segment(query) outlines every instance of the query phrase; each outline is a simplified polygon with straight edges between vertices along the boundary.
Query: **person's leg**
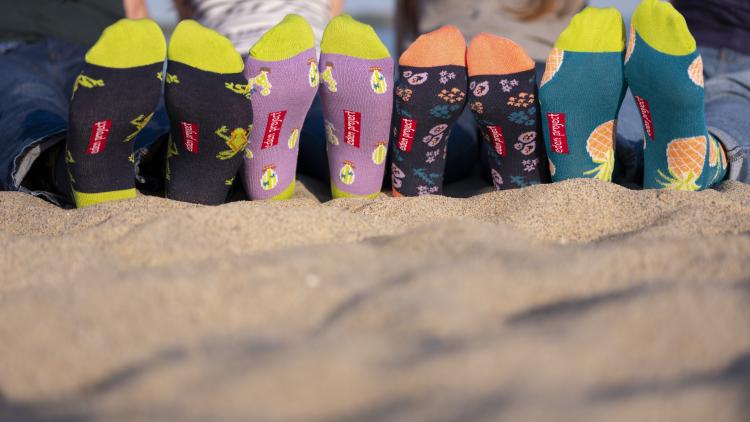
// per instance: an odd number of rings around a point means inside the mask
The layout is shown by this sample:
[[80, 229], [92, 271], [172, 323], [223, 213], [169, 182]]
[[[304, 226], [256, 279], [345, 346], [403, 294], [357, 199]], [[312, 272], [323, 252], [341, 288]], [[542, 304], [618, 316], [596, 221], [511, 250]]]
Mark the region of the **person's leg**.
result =
[[750, 112], [750, 65], [746, 71], [722, 75], [708, 80], [705, 85], [706, 93], [705, 105], [706, 121], [710, 133], [725, 147], [728, 166], [727, 179], [750, 183], [750, 120], [748, 116]]
[[24, 186], [24, 182], [36, 160], [54, 144], [63, 140], [67, 125], [69, 93], [68, 82], [74, 78], [83, 62], [84, 48], [75, 44], [49, 40], [44, 40], [33, 43], [24, 44], [0, 53], [0, 125], [3, 129], [0, 133], [0, 190], [19, 190], [42, 195], [59, 203], [63, 199], [45, 192], [37, 192], [30, 188]]

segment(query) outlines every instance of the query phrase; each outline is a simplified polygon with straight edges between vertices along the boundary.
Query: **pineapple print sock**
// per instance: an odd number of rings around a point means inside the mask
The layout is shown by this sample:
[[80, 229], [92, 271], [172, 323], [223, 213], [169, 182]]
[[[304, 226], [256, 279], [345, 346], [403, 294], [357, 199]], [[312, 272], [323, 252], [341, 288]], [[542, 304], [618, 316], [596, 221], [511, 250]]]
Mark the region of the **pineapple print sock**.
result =
[[320, 70], [320, 92], [324, 113], [332, 197], [375, 197], [381, 192], [387, 149], [389, 125], [393, 103], [392, 96], [393, 61], [387, 49], [370, 26], [358, 22], [346, 15], [340, 15], [330, 21], [324, 32], [321, 43]]
[[484, 33], [480, 33], [473, 38], [467, 51], [467, 66], [469, 78], [468, 103], [487, 143], [493, 185], [499, 190], [548, 182], [548, 164], [541, 133], [540, 114], [537, 98], [535, 63], [520, 46], [508, 39]]
[[65, 155], [75, 203], [77, 208], [109, 201], [136, 197], [133, 140], [153, 115], [161, 94], [161, 82], [157, 77], [163, 66], [166, 49], [164, 37], [158, 25], [149, 19], [135, 20], [122, 19], [104, 30], [98, 41], [86, 54], [84, 67], [75, 82], [69, 115], [69, 125]]
[[615, 134], [616, 120], [626, 89], [623, 73], [624, 35], [624, 25], [621, 14], [614, 8], [601, 9], [588, 7], [574, 17], [558, 39], [548, 59], [539, 92], [542, 111], [542, 124], [553, 181], [587, 177], [611, 182], [615, 158]]
[[442, 193], [448, 143], [451, 130], [462, 112], [466, 103], [467, 78], [466, 65], [466, 43], [460, 31], [455, 26], [447, 25], [431, 32], [420, 36], [399, 58], [399, 75], [396, 88], [395, 111], [392, 119], [391, 146], [392, 159], [391, 170], [393, 192], [394, 196], [412, 196]]
[[165, 76], [165, 101], [171, 124], [171, 131], [167, 153], [166, 174], [166, 195], [169, 199], [208, 205], [218, 205], [224, 203], [245, 155], [248, 133], [252, 131], [252, 114], [248, 81], [243, 75], [244, 63], [228, 39], [192, 20], [183, 20], [176, 28], [169, 43], [167, 72]]
[[287, 15], [280, 23], [266, 32], [252, 48], [245, 65], [245, 75], [251, 85], [253, 112], [256, 117], [253, 131], [250, 135], [243, 173], [243, 183], [251, 199], [288, 199], [293, 195], [300, 133], [307, 113], [318, 89], [319, 77], [313, 31], [308, 22], [298, 15]]
[[702, 60], [696, 49], [696, 43], [689, 31], [684, 18], [669, 3], [653, 0], [644, 0], [637, 9], [634, 15], [631, 28], [631, 36], [626, 57], [625, 74], [641, 114], [644, 125], [644, 188], [663, 188], [694, 191], [704, 189], [722, 181], [726, 173], [727, 163], [725, 152], [721, 144], [708, 133], [704, 113], [704, 85]]

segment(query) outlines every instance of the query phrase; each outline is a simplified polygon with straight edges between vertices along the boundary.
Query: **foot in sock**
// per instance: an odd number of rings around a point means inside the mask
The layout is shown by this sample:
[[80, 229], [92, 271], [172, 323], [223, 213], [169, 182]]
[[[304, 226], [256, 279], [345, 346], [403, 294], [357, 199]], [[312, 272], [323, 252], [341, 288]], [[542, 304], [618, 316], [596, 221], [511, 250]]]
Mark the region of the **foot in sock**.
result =
[[519, 45], [508, 39], [484, 33], [480, 33], [472, 39], [466, 54], [469, 79], [468, 104], [482, 132], [483, 137], [489, 145], [488, 151], [492, 178], [495, 188], [499, 190], [548, 182], [549, 178], [548, 164], [542, 139], [534, 62]]
[[323, 107], [327, 140], [327, 150], [333, 197], [376, 197], [381, 191], [385, 166], [390, 118], [393, 104], [392, 96], [393, 84], [393, 62], [387, 49], [370, 26], [358, 22], [346, 15], [340, 15], [331, 20], [325, 30], [321, 41], [320, 72], [321, 86], [319, 90]]
[[293, 195], [300, 133], [306, 115], [318, 89], [319, 77], [313, 32], [308, 22], [298, 15], [287, 15], [284, 20], [264, 34], [252, 48], [245, 65], [245, 74], [251, 86], [253, 112], [256, 117], [253, 131], [250, 135], [248, 147], [250, 153], [246, 156], [243, 174], [244, 187], [251, 199], [288, 199]]
[[96, 44], [87, 52], [83, 69], [75, 82], [69, 115], [69, 127], [65, 154], [75, 203], [77, 208], [109, 201], [136, 197], [133, 140], [152, 117], [161, 94], [161, 82], [157, 77], [163, 66], [166, 49], [164, 37], [158, 25], [149, 19], [135, 20], [122, 19], [104, 30]]
[[625, 65], [625, 74], [642, 115], [644, 126], [644, 188], [664, 188], [695, 191], [707, 188], [723, 180], [727, 165], [725, 152], [721, 144], [708, 133], [704, 115], [703, 65], [694, 40], [683, 17], [669, 3], [655, 0], [644, 0], [634, 14]]
[[250, 87], [243, 75], [244, 63], [228, 39], [192, 20], [184, 20], [176, 28], [169, 43], [167, 73], [165, 77], [165, 101], [171, 124], [171, 134], [167, 153], [166, 176], [166, 196], [171, 199], [208, 205], [218, 205], [224, 203], [245, 155], [248, 135], [252, 130], [252, 113], [250, 99]]
[[395, 111], [392, 118], [391, 147], [392, 160], [391, 171], [393, 192], [394, 196], [411, 196], [442, 193], [448, 140], [452, 127], [462, 112], [466, 103], [467, 80], [466, 63], [466, 44], [463, 36], [455, 26], [447, 25], [419, 37], [399, 58], [399, 71], [394, 102]]
[[574, 17], [558, 39], [546, 65], [546, 70], [539, 90], [542, 113], [542, 123], [550, 164], [550, 171], [553, 181], [587, 177], [611, 182], [615, 158], [615, 136], [616, 120], [626, 89], [623, 73], [624, 39], [624, 25], [621, 14], [614, 8], [601, 9], [588, 7]]

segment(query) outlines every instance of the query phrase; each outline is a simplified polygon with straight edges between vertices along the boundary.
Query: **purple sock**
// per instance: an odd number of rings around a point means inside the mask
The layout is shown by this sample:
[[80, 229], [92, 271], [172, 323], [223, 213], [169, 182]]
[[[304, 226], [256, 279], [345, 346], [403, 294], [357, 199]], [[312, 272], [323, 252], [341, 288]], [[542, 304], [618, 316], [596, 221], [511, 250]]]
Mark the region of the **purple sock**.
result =
[[376, 197], [381, 191], [388, 145], [390, 121], [392, 108], [393, 62], [387, 50], [370, 26], [360, 23], [345, 15], [341, 15], [331, 20], [324, 33], [321, 44], [320, 71], [320, 92], [324, 113], [332, 194], [334, 198], [343, 197]]
[[[252, 200], [277, 199], [287, 199], [293, 196], [297, 160], [301, 129], [318, 87], [318, 70], [312, 30], [304, 19], [296, 15], [288, 15], [283, 21], [269, 31], [253, 46], [245, 65], [245, 75], [248, 79], [254, 115], [253, 128], [250, 134], [242, 175], [246, 191]], [[310, 47], [301, 51], [302, 46]], [[296, 36], [290, 37], [290, 32]]]

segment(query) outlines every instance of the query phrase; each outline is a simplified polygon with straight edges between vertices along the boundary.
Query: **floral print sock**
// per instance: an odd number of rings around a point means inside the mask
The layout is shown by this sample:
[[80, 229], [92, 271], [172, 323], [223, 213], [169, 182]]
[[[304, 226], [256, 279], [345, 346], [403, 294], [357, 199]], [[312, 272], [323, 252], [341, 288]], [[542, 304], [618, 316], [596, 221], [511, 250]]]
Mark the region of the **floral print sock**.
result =
[[480, 33], [473, 38], [467, 51], [467, 66], [469, 78], [468, 103], [482, 132], [483, 139], [489, 144], [488, 150], [491, 175], [495, 188], [499, 190], [548, 182], [549, 173], [540, 124], [540, 111], [537, 99], [535, 64], [520, 46], [508, 39], [484, 33]]
[[594, 178], [605, 181], [611, 181], [615, 162], [615, 147], [616, 121], [626, 89], [623, 72], [624, 42], [624, 25], [621, 14], [616, 9], [588, 7], [574, 17], [558, 39], [547, 61], [539, 91], [542, 110], [542, 122], [553, 182], [574, 178]]
[[331, 20], [324, 31], [321, 43], [320, 70], [320, 93], [324, 114], [332, 197], [375, 197], [381, 193], [387, 150], [389, 124], [392, 108], [393, 76], [393, 61], [388, 51], [376, 34], [372, 27], [356, 21], [347, 15], [339, 15]]
[[684, 18], [667, 2], [644, 0], [634, 14], [625, 62], [625, 75], [633, 93], [644, 123], [644, 187], [695, 191], [707, 188], [724, 180], [727, 168], [727, 160], [723, 146], [710, 135], [706, 126], [704, 111], [704, 80], [702, 59], [696, 48], [696, 43], [689, 31]]
[[308, 22], [298, 15], [291, 14], [264, 34], [251, 49], [245, 65], [245, 75], [249, 81], [254, 118], [254, 127], [250, 135], [242, 173], [245, 189], [252, 200], [273, 199], [281, 200], [290, 198], [294, 194], [295, 176], [301, 129], [307, 113], [317, 91], [319, 79], [313, 32]]
[[391, 148], [392, 158], [391, 171], [393, 192], [394, 196], [412, 196], [442, 193], [449, 135], [453, 126], [465, 107], [467, 84], [466, 61], [466, 45], [463, 36], [455, 26], [447, 25], [431, 32], [420, 36], [399, 58], [399, 70], [391, 129]]
[[176, 27], [169, 44], [167, 72], [165, 76], [165, 102], [171, 125], [171, 134], [168, 147], [166, 169], [166, 195], [169, 199], [208, 205], [219, 205], [224, 203], [243, 160], [248, 134], [252, 129], [252, 113], [247, 79], [242, 75], [244, 63], [228, 39], [192, 20], [184, 20]]

